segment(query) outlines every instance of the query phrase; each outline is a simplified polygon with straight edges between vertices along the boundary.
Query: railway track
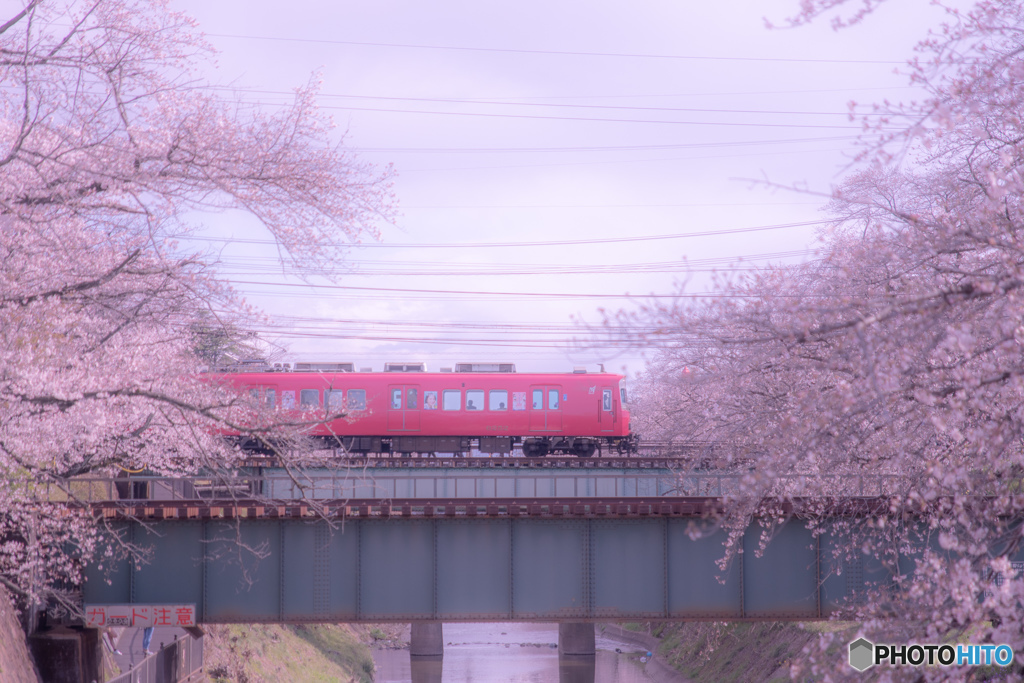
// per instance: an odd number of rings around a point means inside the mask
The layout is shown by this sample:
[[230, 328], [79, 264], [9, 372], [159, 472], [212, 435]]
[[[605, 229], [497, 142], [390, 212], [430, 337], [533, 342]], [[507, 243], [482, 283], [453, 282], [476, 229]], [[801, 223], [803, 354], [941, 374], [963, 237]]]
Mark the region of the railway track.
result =
[[[317, 459], [323, 461], [325, 466], [343, 468], [444, 468], [489, 469], [493, 468], [552, 469], [691, 469], [702, 460], [721, 455], [728, 446], [701, 442], [676, 444], [662, 443], [645, 443], [636, 454], [613, 454], [584, 458], [573, 456], [526, 457], [517, 451], [505, 456], [415, 454], [411, 455], [387, 454], [352, 455], [340, 449], [317, 451]], [[243, 467], [279, 467], [282, 463], [280, 457], [264, 454], [251, 454], [242, 461]]]
[[[342, 456], [326, 459], [324, 466], [341, 469], [364, 468], [410, 468], [501, 469], [677, 469], [691, 466], [692, 462], [681, 454], [673, 456], [609, 456], [598, 458], [558, 457], [531, 458], [521, 457], [361, 457]], [[259, 468], [274, 468], [282, 466], [281, 460], [273, 456], [246, 457], [242, 462], [242, 467]]]

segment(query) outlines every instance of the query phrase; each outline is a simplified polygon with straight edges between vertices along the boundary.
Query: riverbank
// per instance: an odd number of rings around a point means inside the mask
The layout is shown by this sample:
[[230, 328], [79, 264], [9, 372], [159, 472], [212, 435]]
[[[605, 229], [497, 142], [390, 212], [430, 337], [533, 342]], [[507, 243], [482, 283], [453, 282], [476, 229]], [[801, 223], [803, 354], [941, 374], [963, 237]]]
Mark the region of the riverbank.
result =
[[637, 623], [614, 626], [615, 632], [622, 639], [630, 638], [657, 654], [655, 660], [684, 680], [694, 683], [783, 683], [790, 680], [790, 663], [806, 646], [824, 633], [838, 631], [855, 631], [856, 624], [840, 622], [670, 622], [666, 623]]
[[691, 683], [691, 680], [670, 665], [666, 657], [659, 651], [663, 640], [649, 633], [628, 629], [618, 624], [596, 624], [596, 634], [598, 638], [608, 638], [616, 640], [625, 644], [635, 646], [653, 654], [653, 658], [645, 663], [645, 669], [652, 678], [665, 683]]
[[204, 669], [211, 683], [226, 683], [240, 681], [257, 683], [338, 681], [346, 683], [373, 683], [373, 661], [370, 648], [357, 628], [347, 624], [303, 625], [255, 625], [204, 625]]

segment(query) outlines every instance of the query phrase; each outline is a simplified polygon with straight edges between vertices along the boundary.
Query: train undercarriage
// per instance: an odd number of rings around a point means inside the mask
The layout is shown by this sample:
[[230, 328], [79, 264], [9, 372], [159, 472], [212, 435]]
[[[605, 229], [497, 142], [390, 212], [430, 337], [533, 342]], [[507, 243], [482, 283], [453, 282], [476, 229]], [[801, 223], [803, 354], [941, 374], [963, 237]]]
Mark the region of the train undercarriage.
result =
[[351, 454], [378, 454], [406, 456], [442, 453], [457, 455], [468, 455], [474, 452], [493, 455], [511, 455], [520, 453], [526, 457], [542, 457], [548, 455], [573, 455], [579, 457], [592, 457], [606, 452], [624, 455], [636, 452], [636, 443], [628, 437], [506, 437], [496, 436], [474, 437], [406, 436], [385, 437], [344, 437], [340, 439], [342, 447]]
[[[631, 455], [637, 453], [639, 442], [631, 435], [624, 437], [588, 437], [532, 436], [527, 437], [493, 436], [471, 437], [445, 436], [394, 435], [382, 437], [371, 436], [317, 437], [320, 447], [340, 449], [349, 454], [358, 456], [371, 455], [410, 457], [414, 455], [429, 457], [438, 454], [451, 454], [455, 456], [467, 456], [476, 453], [501, 456], [518, 455], [534, 458], [552, 455], [574, 456], [584, 458], [603, 455]], [[240, 444], [243, 450], [254, 452], [265, 452], [273, 450], [253, 440], [243, 439]]]

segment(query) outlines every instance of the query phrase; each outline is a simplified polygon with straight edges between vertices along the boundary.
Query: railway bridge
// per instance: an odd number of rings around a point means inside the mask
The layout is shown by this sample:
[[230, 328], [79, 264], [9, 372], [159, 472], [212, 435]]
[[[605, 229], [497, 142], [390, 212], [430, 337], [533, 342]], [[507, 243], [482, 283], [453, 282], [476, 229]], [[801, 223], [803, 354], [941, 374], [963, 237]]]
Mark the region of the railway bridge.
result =
[[629, 463], [511, 463], [415, 462], [396, 467], [355, 463], [353, 467], [291, 472], [263, 466], [258, 475], [225, 477], [78, 479], [68, 484], [80, 499], [87, 500], [124, 540], [148, 551], [144, 561], [132, 557], [89, 566], [81, 591], [86, 606], [191, 605], [198, 623], [413, 622], [412, 654], [442, 654], [441, 623], [459, 621], [558, 621], [564, 651], [594, 651], [592, 622], [667, 620], [823, 620], [874, 590], [896, 589], [896, 574], [911, 574], [920, 551], [940, 546], [922, 527], [916, 551], [902, 554], [894, 569], [867, 555], [841, 559], [844, 520], [871, 514], [908, 483], [892, 477], [868, 476], [836, 483], [822, 533], [811, 533], [801, 519], [801, 506], [822, 501], [801, 499], [802, 477], [780, 478], [772, 492], [788, 499], [781, 512], [789, 520], [773, 528], [771, 542], [761, 551], [762, 534], [769, 522], [756, 517], [739, 536], [739, 553], [722, 564], [727, 533], [712, 520], [738, 486], [740, 475], [677, 472], [656, 459]]
[[[871, 589], [895, 584], [892, 572], [870, 556], [840, 564], [833, 551], [844, 541], [835, 523], [816, 536], [799, 520], [800, 497], [789, 503], [790, 520], [774, 531], [772, 542], [759, 553], [763, 524], [758, 518], [741, 534], [741, 552], [721, 567], [726, 532], [707, 517], [739, 483], [737, 475], [677, 474], [663, 468], [544, 469], [486, 470], [434, 466], [416, 469], [362, 468], [291, 474], [267, 469], [259, 476], [225, 478], [75, 480], [95, 507], [125, 539], [148, 550], [147, 562], [125, 559], [89, 568], [82, 590], [86, 604], [194, 603], [199, 623], [272, 622], [710, 620], [822, 620]], [[855, 493], [833, 501], [833, 522], [872, 512], [895, 482], [876, 477], [846, 486]], [[898, 572], [913, 571], [913, 555], [901, 557]], [[920, 548], [935, 545], [923, 530]], [[796, 478], [781, 488], [800, 486]]]

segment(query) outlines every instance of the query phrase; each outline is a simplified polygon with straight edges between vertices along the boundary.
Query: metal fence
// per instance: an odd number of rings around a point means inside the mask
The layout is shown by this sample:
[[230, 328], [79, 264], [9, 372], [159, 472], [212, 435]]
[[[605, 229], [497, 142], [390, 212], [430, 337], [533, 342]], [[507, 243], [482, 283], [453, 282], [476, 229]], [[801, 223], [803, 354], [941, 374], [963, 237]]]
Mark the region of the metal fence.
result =
[[140, 664], [129, 671], [108, 681], [107, 683], [179, 683], [187, 681], [200, 681], [205, 680], [202, 670], [203, 664], [203, 639], [187, 635], [163, 647], [153, 655], [145, 658]]
[[49, 500], [110, 501], [248, 501], [256, 499], [275, 501], [364, 499], [511, 498], [574, 497], [587, 498], [729, 496], [759, 492], [763, 496], [820, 496], [865, 497], [904, 495], [916, 484], [912, 477], [888, 475], [784, 475], [753, 482], [747, 475], [730, 473], [690, 473], [591, 471], [453, 471], [438, 472], [389, 470], [372, 472], [367, 470], [343, 471], [320, 469], [291, 474], [265, 474], [261, 476], [189, 477], [178, 478], [142, 476], [112, 479], [84, 477], [50, 485]]

